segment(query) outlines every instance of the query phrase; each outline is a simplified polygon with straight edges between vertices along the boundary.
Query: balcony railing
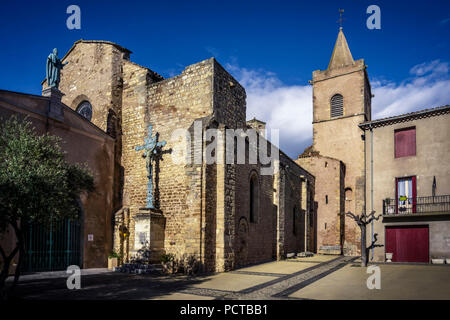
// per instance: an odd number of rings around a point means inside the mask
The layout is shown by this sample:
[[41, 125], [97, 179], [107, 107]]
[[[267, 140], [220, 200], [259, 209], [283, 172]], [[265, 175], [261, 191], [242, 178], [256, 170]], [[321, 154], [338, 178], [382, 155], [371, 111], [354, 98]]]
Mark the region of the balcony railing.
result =
[[383, 200], [383, 215], [387, 216], [398, 215], [420, 214], [437, 213], [450, 213], [450, 195], [443, 195], [439, 196], [418, 197], [412, 198], [401, 197], [398, 199], [387, 199]]

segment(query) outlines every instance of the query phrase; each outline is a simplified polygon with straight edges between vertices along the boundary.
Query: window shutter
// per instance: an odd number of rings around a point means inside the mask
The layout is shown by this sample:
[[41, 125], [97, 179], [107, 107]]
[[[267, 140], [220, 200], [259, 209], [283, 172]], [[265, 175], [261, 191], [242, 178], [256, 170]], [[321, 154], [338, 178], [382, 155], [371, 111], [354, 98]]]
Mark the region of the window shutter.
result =
[[331, 99], [330, 104], [331, 109], [330, 110], [332, 119], [334, 117], [344, 116], [343, 115], [343, 99], [342, 95], [338, 94], [335, 94]]
[[394, 132], [395, 138], [395, 156], [396, 158], [408, 156], [412, 156], [416, 155], [416, 132], [415, 128], [406, 129], [398, 130]]

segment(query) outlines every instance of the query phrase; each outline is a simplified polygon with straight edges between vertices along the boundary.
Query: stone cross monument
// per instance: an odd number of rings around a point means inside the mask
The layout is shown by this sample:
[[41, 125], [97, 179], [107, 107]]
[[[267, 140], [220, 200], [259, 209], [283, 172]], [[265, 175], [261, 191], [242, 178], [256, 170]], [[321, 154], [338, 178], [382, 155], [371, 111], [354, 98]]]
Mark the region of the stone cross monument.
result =
[[155, 209], [153, 195], [153, 167], [152, 162], [156, 160], [160, 157], [162, 152], [161, 149], [166, 145], [166, 141], [158, 142], [159, 134], [160, 133], [156, 133], [154, 137], [152, 137], [152, 125], [149, 125], [148, 130], [148, 136], [143, 140], [145, 141], [144, 145], [135, 147], [135, 150], [138, 151], [144, 150], [143, 156], [146, 160], [147, 176], [148, 180], [147, 189], [146, 208], [151, 209]]
[[[166, 145], [166, 141], [158, 142], [159, 134], [157, 133], [152, 137], [152, 125], [148, 125], [148, 135], [144, 140], [144, 145], [134, 147], [136, 151], [144, 150], [142, 157], [146, 159], [147, 178], [148, 178], [147, 188], [146, 207], [139, 209], [139, 213], [134, 216], [134, 247], [133, 256], [137, 259], [143, 261], [142, 256], [147, 256], [150, 262], [158, 262], [161, 256], [164, 252], [164, 241], [165, 219], [159, 207], [158, 194], [158, 163], [163, 153], [162, 148]], [[155, 189], [153, 184], [154, 172], [155, 174]], [[155, 162], [155, 173], [153, 170], [153, 162]], [[156, 198], [153, 196], [155, 191]]]

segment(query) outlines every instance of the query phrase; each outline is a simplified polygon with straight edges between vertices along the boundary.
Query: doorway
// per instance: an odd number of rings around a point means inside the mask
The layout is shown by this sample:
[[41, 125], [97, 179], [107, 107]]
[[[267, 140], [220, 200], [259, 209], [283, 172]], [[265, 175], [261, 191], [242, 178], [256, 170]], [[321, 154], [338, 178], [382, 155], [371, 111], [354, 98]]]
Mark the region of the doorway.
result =
[[386, 253], [393, 253], [392, 262], [422, 262], [429, 263], [429, 227], [426, 225], [415, 225], [413, 226], [387, 226], [385, 235], [386, 245]]

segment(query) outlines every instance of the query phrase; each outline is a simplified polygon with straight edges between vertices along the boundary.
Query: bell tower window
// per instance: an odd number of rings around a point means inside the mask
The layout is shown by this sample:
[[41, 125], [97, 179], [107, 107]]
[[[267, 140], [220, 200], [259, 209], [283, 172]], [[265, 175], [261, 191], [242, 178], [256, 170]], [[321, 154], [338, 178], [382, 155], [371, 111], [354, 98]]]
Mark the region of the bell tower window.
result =
[[336, 94], [331, 98], [330, 103], [330, 114], [331, 118], [333, 118], [343, 116], [343, 96], [339, 94]]

